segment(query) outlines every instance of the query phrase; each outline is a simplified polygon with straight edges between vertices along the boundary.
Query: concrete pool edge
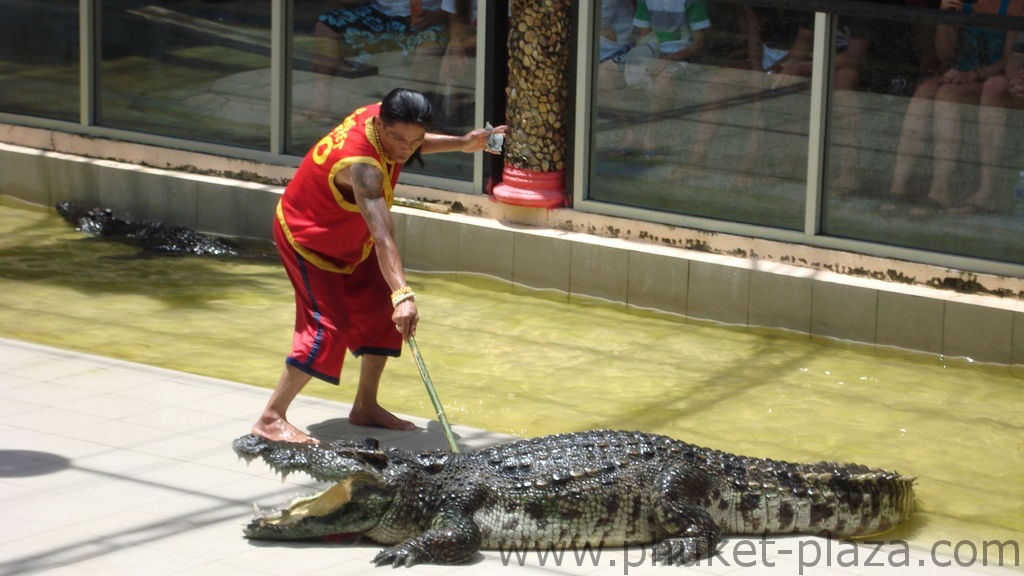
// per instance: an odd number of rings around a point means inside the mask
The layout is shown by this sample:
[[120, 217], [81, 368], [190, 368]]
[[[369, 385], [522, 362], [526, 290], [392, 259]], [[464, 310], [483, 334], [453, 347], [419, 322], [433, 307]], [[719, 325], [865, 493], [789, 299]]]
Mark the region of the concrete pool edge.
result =
[[[905, 281], [897, 282], [843, 272], [861, 271], [902, 279], [928, 279], [958, 274], [944, 268], [785, 243], [712, 234], [735, 244], [731, 255], [687, 248], [686, 236], [707, 233], [565, 210], [530, 211], [492, 204], [488, 197], [403, 185], [399, 192], [406, 197], [461, 204], [465, 213], [440, 214], [398, 206], [394, 210], [398, 239], [409, 269], [483, 274], [532, 288], [549, 289], [731, 325], [784, 329], [816, 337], [832, 338], [998, 364], [1024, 364], [1024, 301], [1014, 297], [960, 293]], [[266, 238], [273, 209], [282, 190], [280, 186], [110, 160], [0, 143], [0, 194], [47, 207], [65, 198], [124, 211], [136, 218], [154, 218], [225, 235]], [[1024, 279], [969, 275], [985, 287], [1015, 294], [1024, 290]], [[666, 234], [679, 234], [677, 245], [666, 245]], [[617, 238], [597, 233], [603, 230], [616, 231]]]

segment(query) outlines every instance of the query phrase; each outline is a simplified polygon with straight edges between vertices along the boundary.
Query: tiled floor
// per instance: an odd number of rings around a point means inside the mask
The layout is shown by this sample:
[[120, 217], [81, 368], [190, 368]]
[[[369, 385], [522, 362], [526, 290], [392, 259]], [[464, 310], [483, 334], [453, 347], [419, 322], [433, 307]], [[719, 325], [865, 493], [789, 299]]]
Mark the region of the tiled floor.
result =
[[[269, 391], [239, 384], [13, 341], [0, 339], [0, 540], [0, 575], [46, 574], [51, 575], [328, 575], [363, 574], [373, 570], [369, 562], [379, 547], [371, 543], [251, 543], [242, 538], [240, 528], [250, 515], [252, 502], [272, 505], [299, 491], [306, 482], [294, 477], [283, 483], [258, 462], [248, 467], [230, 451], [230, 441], [246, 431]], [[928, 551], [890, 546], [882, 550], [813, 538], [777, 538], [767, 541], [732, 539], [712, 561], [678, 570], [700, 574], [971, 574], [1020, 573], [1006, 569], [963, 567], [945, 557], [932, 559]], [[485, 551], [467, 566], [416, 566], [404, 574], [665, 574], [664, 568], [651, 566], [649, 550], [566, 551], [564, 555], [531, 553], [517, 556]], [[352, 427], [344, 420], [349, 406], [300, 396], [290, 414], [292, 420], [323, 438], [374, 434], [387, 444], [408, 448], [443, 448], [445, 443], [438, 424], [419, 420], [417, 432], [389, 433]], [[504, 439], [480, 430], [455, 427], [462, 443], [470, 449]]]

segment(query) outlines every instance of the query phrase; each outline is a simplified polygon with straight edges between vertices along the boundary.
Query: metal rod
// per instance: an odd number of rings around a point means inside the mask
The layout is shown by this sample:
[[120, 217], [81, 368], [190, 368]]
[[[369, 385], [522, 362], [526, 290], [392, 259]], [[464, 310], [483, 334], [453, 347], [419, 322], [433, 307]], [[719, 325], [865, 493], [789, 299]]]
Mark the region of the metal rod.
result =
[[459, 453], [460, 450], [435, 388], [430, 377], [415, 339], [411, 334], [407, 339], [409, 346], [419, 370], [424, 384], [437, 415], [450, 449], [454, 453]]

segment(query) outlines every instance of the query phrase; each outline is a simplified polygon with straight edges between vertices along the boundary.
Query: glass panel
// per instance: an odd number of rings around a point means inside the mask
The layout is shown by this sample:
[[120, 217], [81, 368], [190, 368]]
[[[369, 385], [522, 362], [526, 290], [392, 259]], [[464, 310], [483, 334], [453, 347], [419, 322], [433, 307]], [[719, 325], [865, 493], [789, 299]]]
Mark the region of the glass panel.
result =
[[[393, 88], [403, 87], [422, 91], [431, 99], [434, 109], [434, 132], [463, 133], [472, 126], [475, 100], [476, 0], [373, 0], [365, 3], [311, 2], [296, 3], [295, 10], [292, 132], [288, 152], [300, 156], [355, 108], [378, 101]], [[472, 180], [472, 156], [461, 154], [428, 155], [422, 167], [414, 163], [403, 170], [466, 180]]]
[[0, 2], [0, 36], [3, 40], [0, 44], [0, 111], [72, 121], [79, 120], [79, 71], [78, 0], [5, 0]]
[[102, 60], [99, 78], [98, 123], [107, 126], [203, 141], [269, 149], [270, 84], [270, 1], [252, 0], [150, 2], [127, 0], [102, 0]]
[[[832, 160], [826, 199], [823, 231], [829, 234], [902, 246], [1020, 263], [1024, 261], [1024, 195], [1018, 182], [1024, 166], [1020, 153], [1024, 139], [1024, 44], [1013, 41], [1024, 36], [999, 30], [886, 20], [875, 17], [850, 26], [866, 30], [867, 55], [854, 65], [853, 81], [837, 88], [832, 108], [833, 128], [829, 149]], [[1012, 3], [998, 0], [983, 0], [963, 6], [966, 11], [997, 14]], [[922, 3], [906, 0], [908, 6]]]
[[598, 33], [599, 44], [589, 198], [631, 206], [792, 229], [803, 229], [807, 161], [811, 46], [813, 35], [813, 13], [749, 7], [725, 2], [686, 2], [658, 2], [659, 10], [648, 10], [646, 1], [602, 0]]

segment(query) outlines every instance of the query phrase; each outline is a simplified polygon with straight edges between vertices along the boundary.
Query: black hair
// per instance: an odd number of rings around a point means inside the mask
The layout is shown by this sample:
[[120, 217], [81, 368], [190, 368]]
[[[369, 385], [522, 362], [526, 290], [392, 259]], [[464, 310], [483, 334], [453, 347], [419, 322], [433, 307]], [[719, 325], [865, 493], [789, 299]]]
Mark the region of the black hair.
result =
[[[387, 94], [381, 102], [380, 113], [381, 121], [386, 124], [398, 123], [415, 124], [429, 131], [432, 123], [432, 107], [428, 98], [422, 93], [414, 90], [402, 88], [396, 88]], [[416, 160], [422, 166], [424, 165], [419, 147], [410, 158], [408, 163]]]
[[426, 96], [420, 92], [403, 88], [396, 88], [386, 95], [382, 102], [380, 112], [381, 120], [388, 124], [398, 122], [418, 125], [427, 130], [431, 129], [432, 119], [432, 106]]

